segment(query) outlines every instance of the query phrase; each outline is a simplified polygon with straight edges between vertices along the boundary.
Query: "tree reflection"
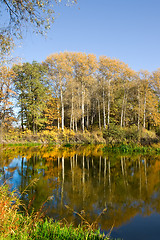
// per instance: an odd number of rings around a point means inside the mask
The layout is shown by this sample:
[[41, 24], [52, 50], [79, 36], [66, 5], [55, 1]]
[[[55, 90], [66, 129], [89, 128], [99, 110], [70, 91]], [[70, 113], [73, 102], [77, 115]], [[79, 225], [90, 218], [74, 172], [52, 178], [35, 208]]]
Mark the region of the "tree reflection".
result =
[[34, 210], [39, 209], [41, 205], [45, 202], [48, 197], [53, 196], [52, 200], [49, 200], [45, 205], [48, 209], [48, 215], [57, 219], [65, 218], [69, 222], [79, 223], [79, 219], [65, 208], [65, 205], [69, 205], [73, 209], [79, 212], [83, 209], [89, 222], [94, 221], [102, 210], [107, 207], [107, 213], [100, 218], [100, 222], [102, 229], [110, 228], [115, 221], [115, 226], [119, 226], [126, 222], [137, 214], [140, 213], [145, 216], [155, 212], [160, 213], [160, 156], [140, 155], [120, 155], [108, 153], [104, 155], [102, 151], [102, 146], [98, 146], [92, 147], [88, 146], [87, 148], [83, 147], [77, 149], [57, 148], [49, 147], [5, 149], [2, 153], [0, 160], [0, 168], [3, 169], [3, 181], [9, 178], [9, 182], [18, 188], [20, 192], [24, 191], [33, 179], [38, 178], [39, 180], [36, 185], [30, 187], [26, 193], [22, 197], [26, 203], [34, 199], [33, 204]]

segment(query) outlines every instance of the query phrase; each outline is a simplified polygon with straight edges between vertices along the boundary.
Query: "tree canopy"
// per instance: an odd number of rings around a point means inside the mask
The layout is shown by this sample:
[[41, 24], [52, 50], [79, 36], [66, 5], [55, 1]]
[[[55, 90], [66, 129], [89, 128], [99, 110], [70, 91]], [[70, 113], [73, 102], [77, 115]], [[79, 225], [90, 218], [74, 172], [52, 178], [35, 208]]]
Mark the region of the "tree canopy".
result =
[[[135, 126], [138, 131], [141, 127], [149, 129], [153, 129], [160, 126], [159, 101], [159, 70], [152, 73], [146, 71], [136, 72], [129, 68], [127, 64], [118, 60], [109, 58], [105, 56], [100, 56], [98, 61], [95, 55], [91, 54], [79, 53], [65, 52], [63, 53], [56, 53], [51, 55], [41, 64], [34, 62], [32, 64], [26, 63], [14, 66], [13, 84], [11, 82], [10, 84], [15, 92], [19, 107], [19, 116], [21, 120], [21, 125], [22, 129], [28, 128], [34, 132], [44, 129], [52, 129], [55, 127], [64, 130], [65, 127], [72, 129], [73, 131], [89, 129], [96, 126], [100, 129], [112, 129], [113, 124], [122, 128]], [[1, 80], [1, 88], [5, 83], [3, 77]]]
[[[1, 21], [0, 28], [0, 50], [1, 54], [5, 53], [11, 49], [14, 38], [22, 38], [23, 34], [22, 33], [25, 29], [30, 28], [35, 32], [44, 35], [54, 21], [55, 5], [63, 1], [59, 0], [0, 0], [0, 23]], [[64, 0], [63, 2], [69, 3], [72, 4], [77, 2], [77, 0]]]

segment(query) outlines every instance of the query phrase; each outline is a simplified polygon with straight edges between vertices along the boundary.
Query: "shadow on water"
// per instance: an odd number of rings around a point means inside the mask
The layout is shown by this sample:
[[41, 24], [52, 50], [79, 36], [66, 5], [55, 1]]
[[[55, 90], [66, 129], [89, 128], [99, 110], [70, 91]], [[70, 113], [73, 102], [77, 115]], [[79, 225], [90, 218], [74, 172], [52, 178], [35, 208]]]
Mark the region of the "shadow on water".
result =
[[38, 178], [39, 180], [35, 186], [31, 186], [29, 190], [26, 194], [22, 196], [22, 200], [26, 203], [33, 199], [33, 209], [38, 210], [47, 198], [51, 196], [50, 200], [45, 204], [48, 216], [58, 220], [63, 219], [76, 225], [80, 223], [81, 219], [77, 215], [65, 208], [66, 204], [73, 210], [82, 214], [89, 223], [94, 222], [98, 215], [107, 207], [107, 212], [99, 218], [99, 225], [102, 231], [109, 232], [114, 222], [114, 228], [111, 235], [113, 237], [132, 240], [145, 239], [156, 239], [160, 234], [160, 156], [156, 155], [155, 156], [138, 154], [134, 155], [119, 155], [111, 153], [103, 153], [102, 146], [87, 146], [89, 147], [70, 148], [36, 147], [4, 148], [0, 157], [0, 165], [1, 183], [7, 180], [13, 190], [16, 188], [21, 192], [26, 188], [33, 179]]

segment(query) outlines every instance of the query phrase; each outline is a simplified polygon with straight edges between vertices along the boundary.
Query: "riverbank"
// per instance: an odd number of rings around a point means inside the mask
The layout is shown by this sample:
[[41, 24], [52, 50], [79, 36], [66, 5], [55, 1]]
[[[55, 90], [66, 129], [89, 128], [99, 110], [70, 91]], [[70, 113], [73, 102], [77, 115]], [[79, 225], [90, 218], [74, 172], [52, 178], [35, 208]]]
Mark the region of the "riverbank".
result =
[[138, 130], [136, 126], [128, 128], [121, 128], [118, 126], [112, 125], [109, 130], [107, 129], [100, 130], [96, 129], [81, 131], [73, 132], [75, 131], [69, 129], [59, 130], [56, 128], [52, 130], [45, 130], [38, 132], [35, 134], [29, 130], [21, 131], [18, 129], [13, 129], [8, 132], [3, 132], [1, 138], [0, 144], [3, 145], [24, 145], [32, 146], [40, 144], [49, 144], [62, 146], [63, 145], [90, 144], [104, 144], [113, 146], [126, 145], [150, 146], [155, 145], [160, 143], [160, 137], [158, 132], [153, 131], [149, 131], [146, 129], [142, 128]]
[[50, 144], [60, 145], [67, 144], [94, 144], [105, 143], [105, 139], [103, 137], [103, 132], [98, 130], [93, 131], [89, 131], [85, 130], [84, 132], [80, 131], [75, 132], [71, 130], [67, 129], [64, 129], [64, 131], [56, 129], [50, 131], [49, 130], [45, 130], [38, 132], [35, 134], [29, 130], [23, 131], [24, 132], [14, 130], [7, 133], [3, 133], [1, 144], [17, 144], [15, 143], [22, 144]]
[[144, 154], [160, 154], [160, 144], [153, 144], [150, 146], [134, 145], [128, 145], [123, 144], [119, 145], [110, 146], [112, 145], [106, 145], [103, 149], [103, 151], [107, 153], [110, 152], [131, 154], [141, 153]]
[[[1, 240], [20, 239], [27, 239], [27, 240], [31, 239], [38, 240], [43, 239], [47, 240], [58, 239], [66, 239], [64, 240], [71, 239], [69, 240], [75, 239], [79, 240], [86, 239], [91, 240], [93, 239], [100, 240], [104, 239], [109, 240], [109, 237], [102, 235], [100, 231], [95, 229], [93, 224], [86, 223], [82, 226], [77, 227], [77, 228], [65, 223], [59, 222], [54, 222], [53, 220], [45, 218], [40, 208], [39, 212], [33, 212], [29, 215], [29, 206], [25, 206], [18, 196], [17, 191], [9, 192], [7, 184], [0, 187], [0, 230], [1, 234], [0, 238]], [[26, 210], [22, 213], [19, 209], [22, 208]]]
[[158, 135], [153, 131], [149, 131], [145, 129], [141, 129], [138, 133], [135, 128], [118, 129], [112, 128], [109, 130], [105, 130], [101, 131], [97, 129], [90, 131], [86, 130], [83, 132], [81, 131], [75, 132], [66, 128], [64, 131], [55, 129], [51, 131], [47, 131], [47, 130], [39, 132], [35, 134], [28, 130], [23, 132], [19, 131], [11, 131], [3, 136], [3, 140], [0, 147], [18, 147], [22, 146], [27, 147], [46, 146], [50, 146], [58, 148], [64, 147], [67, 148], [78, 148], [81, 146], [93, 145], [93, 146], [101, 144], [103, 152], [129, 153], [134, 154], [134, 153], [153, 154], [160, 154], [160, 139]]

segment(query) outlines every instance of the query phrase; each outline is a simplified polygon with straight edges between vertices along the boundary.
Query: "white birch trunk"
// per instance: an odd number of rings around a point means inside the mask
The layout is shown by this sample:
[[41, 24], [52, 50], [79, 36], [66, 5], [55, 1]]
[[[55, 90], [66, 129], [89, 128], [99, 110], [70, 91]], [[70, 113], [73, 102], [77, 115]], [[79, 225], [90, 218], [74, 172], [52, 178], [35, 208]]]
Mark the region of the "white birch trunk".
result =
[[138, 129], [139, 131], [140, 123], [140, 97], [139, 86], [138, 88]]
[[88, 103], [87, 105], [87, 130], [89, 126], [89, 116]]
[[70, 131], [72, 127], [73, 131], [74, 129], [74, 120], [73, 116], [74, 108], [74, 104], [73, 100], [74, 102], [73, 95], [73, 89], [72, 92], [72, 102], [71, 107], [72, 105], [71, 109], [71, 113], [70, 126]]
[[82, 130], [84, 133], [84, 86], [82, 83]]
[[143, 120], [143, 126], [145, 129], [146, 125], [146, 92], [145, 94], [144, 103], [144, 107]]
[[105, 99], [104, 86], [103, 89], [103, 111], [104, 125], [105, 130], [106, 128], [106, 118], [105, 105]]
[[125, 99], [124, 108], [124, 112], [123, 116], [124, 114], [123, 123], [124, 128], [126, 124], [126, 109], [127, 105], [126, 107], [127, 100], [127, 96]]
[[101, 118], [100, 107], [100, 103], [98, 98], [98, 110], [99, 124], [99, 128], [101, 131]]
[[62, 130], [64, 130], [64, 105], [63, 96], [62, 87], [61, 89], [61, 100], [62, 114]]
[[125, 93], [124, 93], [122, 105], [121, 116], [121, 129], [123, 126], [123, 121], [124, 109], [125, 95]]
[[77, 118], [75, 118], [75, 129], [77, 133], [77, 128], [78, 130], [77, 125]]
[[109, 130], [110, 118], [110, 81], [109, 79], [108, 86], [108, 115], [107, 122], [108, 128]]

